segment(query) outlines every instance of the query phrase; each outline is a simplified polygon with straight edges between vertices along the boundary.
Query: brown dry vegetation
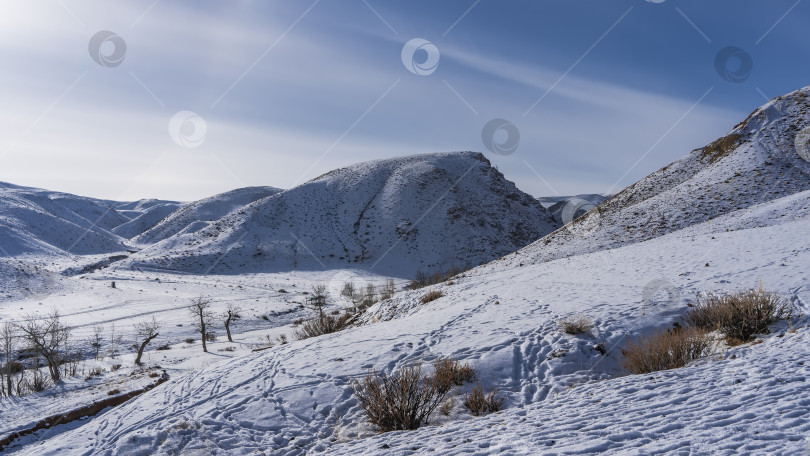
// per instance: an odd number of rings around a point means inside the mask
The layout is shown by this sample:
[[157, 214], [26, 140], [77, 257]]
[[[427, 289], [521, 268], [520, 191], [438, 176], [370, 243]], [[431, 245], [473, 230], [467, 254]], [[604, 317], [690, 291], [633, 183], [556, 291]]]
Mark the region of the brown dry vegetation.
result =
[[685, 315], [684, 319], [687, 324], [709, 331], [717, 330], [724, 334], [731, 345], [750, 341], [756, 334], [767, 333], [769, 326], [780, 320], [787, 320], [792, 318], [794, 314], [794, 309], [790, 302], [775, 293], [758, 290], [749, 290], [724, 296], [711, 295], [698, 298], [690, 311]]
[[681, 328], [667, 331], [662, 331], [645, 336], [634, 342], [629, 342], [622, 352], [625, 358], [622, 366], [633, 374], [640, 374], [683, 367], [690, 361], [703, 357], [708, 352], [713, 338], [705, 330], [698, 328]]

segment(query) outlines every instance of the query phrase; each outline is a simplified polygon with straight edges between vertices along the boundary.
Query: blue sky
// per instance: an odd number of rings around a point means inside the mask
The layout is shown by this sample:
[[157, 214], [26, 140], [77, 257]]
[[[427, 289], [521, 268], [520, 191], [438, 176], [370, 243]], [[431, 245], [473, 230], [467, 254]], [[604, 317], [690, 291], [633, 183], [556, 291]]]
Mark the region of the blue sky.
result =
[[[810, 84], [810, 44], [805, 30], [810, 18], [810, 2], [792, 0], [634, 1], [445, 0], [441, 1], [345, 0], [213, 1], [2, 1], [0, 9], [0, 181], [119, 200], [151, 197], [192, 200], [242, 186], [267, 185], [288, 188], [332, 169], [362, 161], [418, 153], [455, 150], [482, 150], [511, 181], [534, 196], [616, 191], [722, 135], [768, 99]], [[506, 156], [487, 150], [481, 131], [491, 119], [506, 119], [520, 132], [519, 146]], [[431, 43], [438, 52], [438, 64], [429, 75], [414, 74], [403, 64], [402, 47], [415, 37]], [[111, 32], [127, 45], [123, 60], [106, 66], [94, 60], [89, 51], [91, 38], [102, 30]], [[739, 51], [721, 65], [722, 76], [715, 62], [721, 50], [734, 46]], [[95, 51], [99, 61], [117, 49], [109, 39]], [[180, 114], [170, 132], [170, 120], [180, 111], [199, 115]], [[418, 65], [428, 54], [420, 50], [414, 57]], [[740, 57], [751, 60], [750, 70], [742, 67]], [[500, 130], [495, 143], [508, 139]]]

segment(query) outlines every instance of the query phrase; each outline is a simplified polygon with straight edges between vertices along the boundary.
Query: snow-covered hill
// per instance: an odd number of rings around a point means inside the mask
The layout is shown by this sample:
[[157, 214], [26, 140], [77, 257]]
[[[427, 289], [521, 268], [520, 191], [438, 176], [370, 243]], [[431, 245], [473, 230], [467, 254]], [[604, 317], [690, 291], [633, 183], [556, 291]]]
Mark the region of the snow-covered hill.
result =
[[131, 220], [114, 228], [112, 232], [126, 239], [131, 239], [142, 234], [151, 229], [185, 205], [183, 203], [150, 199], [129, 203], [117, 203], [115, 206], [117, 211], [121, 214], [130, 218]]
[[552, 197], [543, 197], [538, 199], [548, 210], [560, 225], [564, 225], [572, 221], [607, 200], [608, 196], [597, 194], [581, 194], [583, 195]]
[[133, 239], [136, 244], [151, 244], [161, 241], [178, 234], [189, 234], [198, 231], [232, 211], [253, 202], [281, 192], [283, 190], [272, 187], [248, 187], [227, 192], [188, 204], [175, 212], [171, 213], [147, 230]]
[[0, 256], [8, 257], [29, 254], [97, 254], [121, 251], [126, 249], [122, 239], [110, 231], [114, 228], [129, 221], [127, 217], [117, 212], [111, 202], [76, 196], [62, 193], [23, 187], [2, 183], [0, 187]]
[[621, 246], [649, 239], [758, 204], [810, 189], [810, 163], [801, 158], [795, 147], [795, 134], [810, 125], [810, 86], [775, 99], [756, 110], [724, 137], [655, 172], [604, 202], [581, 218], [521, 251], [507, 260], [508, 264], [544, 261]]
[[[461, 152], [422, 155], [363, 163], [334, 171], [302, 185], [238, 208], [213, 223], [201, 223], [147, 248], [131, 259], [129, 265], [197, 273], [208, 271], [227, 273], [316, 268], [362, 267], [409, 277], [419, 270], [426, 272], [457, 266], [481, 264], [522, 247], [550, 232], [558, 226], [537, 200], [517, 189], [479, 153]], [[161, 224], [135, 240], [139, 242], [160, 240], [151, 234], [159, 232], [166, 223]]]

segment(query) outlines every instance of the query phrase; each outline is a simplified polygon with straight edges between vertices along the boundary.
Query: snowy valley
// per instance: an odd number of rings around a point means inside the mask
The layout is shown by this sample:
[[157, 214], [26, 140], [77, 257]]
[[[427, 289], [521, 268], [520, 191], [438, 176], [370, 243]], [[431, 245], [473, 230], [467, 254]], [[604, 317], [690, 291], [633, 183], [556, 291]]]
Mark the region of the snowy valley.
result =
[[[70, 353], [78, 353], [74, 373], [40, 391], [0, 398], [0, 439], [19, 433], [5, 444], [2, 454], [63, 455], [491, 454], [810, 454], [810, 166], [796, 137], [810, 127], [810, 87], [770, 101], [716, 142], [696, 150], [614, 195], [537, 200], [506, 179], [482, 153], [470, 152], [437, 153], [366, 162], [336, 170], [294, 188], [252, 187], [189, 203], [149, 200], [123, 204], [0, 183], [0, 326], [57, 310], [70, 332]], [[682, 367], [632, 375], [625, 364], [631, 345], [654, 333], [677, 332], [700, 300], [750, 289], [774, 291], [793, 314], [744, 340], [733, 340], [718, 330], [708, 331], [708, 347]], [[437, 360], [450, 358], [473, 367], [477, 380], [452, 386], [420, 429], [383, 432], [370, 422], [357, 394], [358, 383], [378, 373], [390, 376], [418, 365], [428, 375]], [[150, 389], [117, 405], [28, 433], [41, 420], [140, 389]], [[189, 305], [200, 296], [210, 300], [211, 336], [205, 354]], [[501, 400], [499, 409], [476, 416], [463, 404], [477, 386]], [[313, 337], [296, 337], [305, 325], [323, 313], [343, 322], [341, 330]], [[136, 366], [136, 326], [155, 319], [160, 333], [145, 349], [143, 366]], [[223, 323], [228, 309], [238, 309], [242, 318], [232, 323], [233, 342], [228, 341]], [[584, 320], [582, 332], [561, 329], [561, 321]]]

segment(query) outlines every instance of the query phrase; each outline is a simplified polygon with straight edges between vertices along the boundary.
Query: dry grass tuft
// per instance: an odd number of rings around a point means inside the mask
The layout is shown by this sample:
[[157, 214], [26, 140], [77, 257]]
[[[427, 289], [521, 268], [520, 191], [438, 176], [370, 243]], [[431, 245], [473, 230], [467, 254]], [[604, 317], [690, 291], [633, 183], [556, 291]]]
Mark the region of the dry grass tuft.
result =
[[593, 320], [584, 315], [572, 315], [563, 318], [558, 323], [562, 332], [571, 335], [577, 335], [590, 332], [594, 325]]
[[485, 393], [483, 386], [479, 384], [474, 387], [470, 393], [466, 395], [463, 402], [466, 408], [470, 410], [473, 415], [478, 416], [482, 416], [488, 413], [493, 413], [499, 411], [504, 401], [498, 389], [491, 392], [489, 394]]
[[635, 342], [629, 342], [622, 352], [625, 358], [622, 366], [633, 374], [640, 374], [683, 367], [689, 362], [702, 357], [707, 353], [711, 345], [712, 339], [708, 332], [699, 328], [681, 328], [656, 333], [643, 337]]
[[730, 345], [748, 342], [757, 334], [768, 333], [769, 326], [780, 320], [788, 320], [794, 317], [795, 310], [789, 301], [772, 292], [767, 292], [760, 289], [740, 292], [725, 296], [710, 295], [703, 298], [698, 298], [690, 311], [685, 315], [684, 319], [687, 324], [710, 331], [718, 330], [725, 335]]
[[449, 392], [453, 386], [459, 386], [469, 382], [475, 381], [477, 376], [475, 370], [467, 363], [462, 364], [459, 361], [444, 357], [438, 359], [433, 363], [434, 373], [432, 380], [437, 388], [443, 393]]
[[440, 297], [445, 296], [443, 292], [439, 290], [431, 290], [421, 297], [420, 301], [423, 305], [424, 304], [428, 303], [440, 298]]
[[323, 314], [302, 323], [294, 332], [295, 336], [300, 340], [337, 332], [347, 328], [351, 323], [352, 315], [348, 313], [344, 313], [343, 315], [337, 316]]

